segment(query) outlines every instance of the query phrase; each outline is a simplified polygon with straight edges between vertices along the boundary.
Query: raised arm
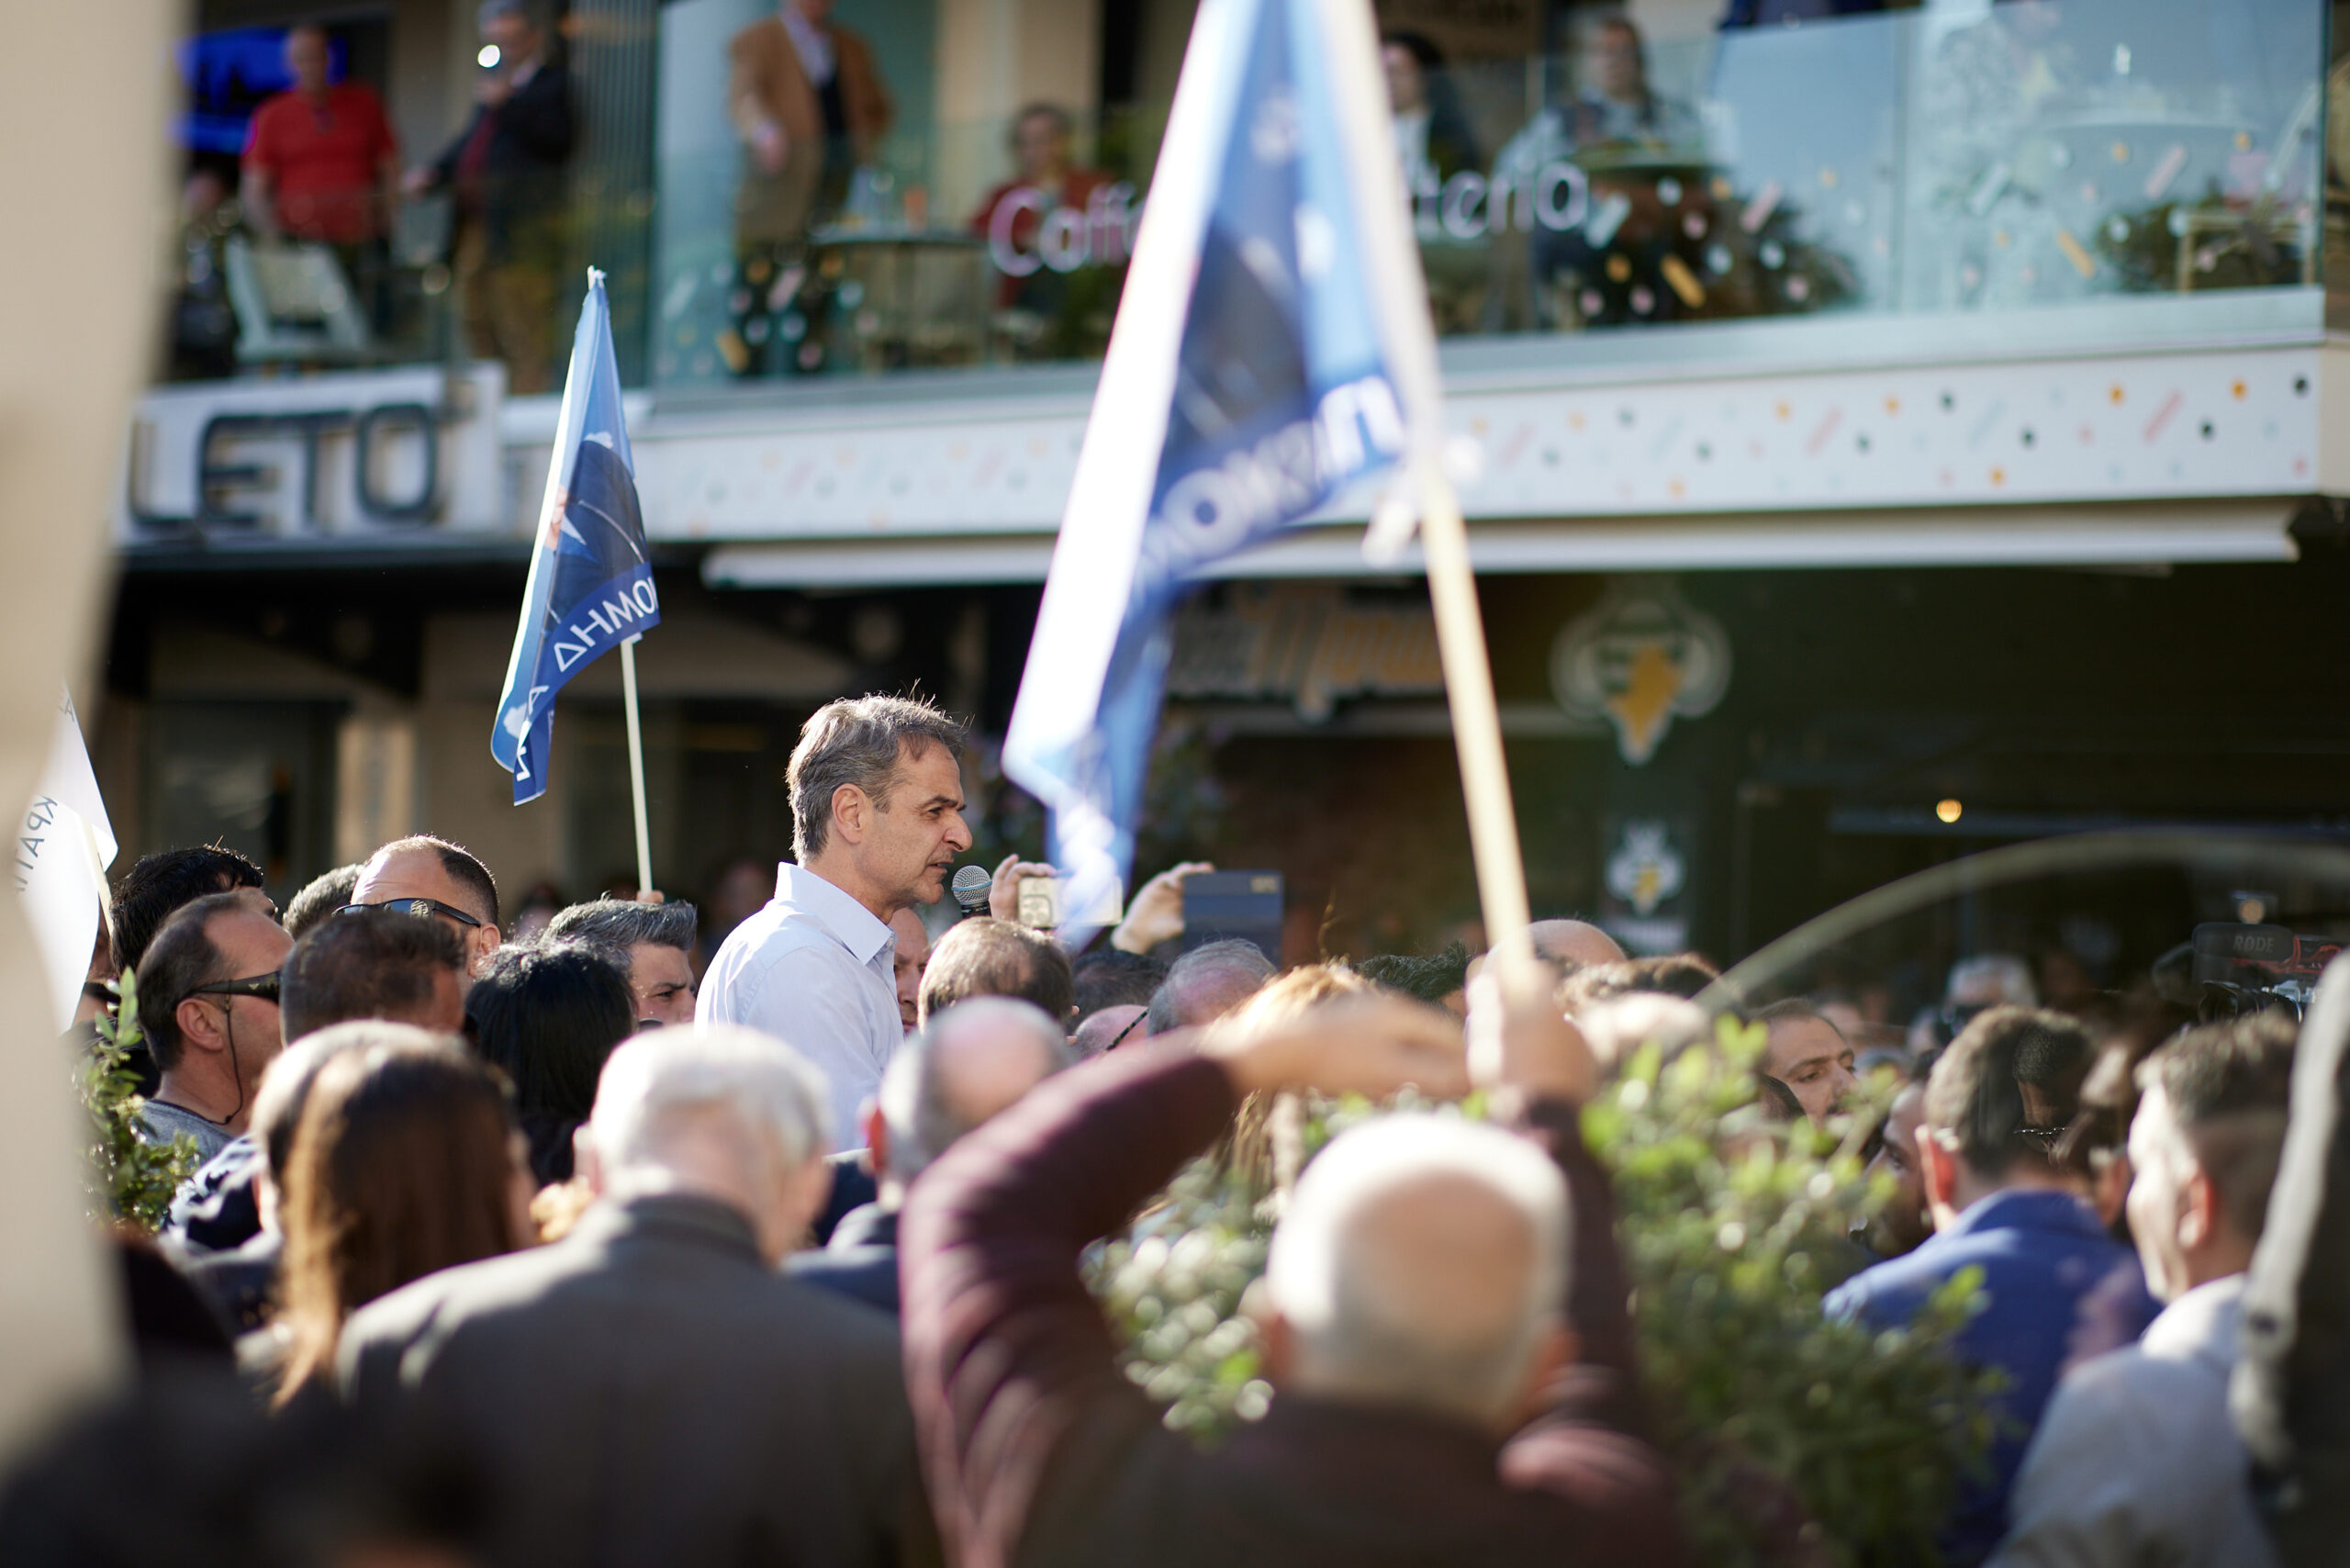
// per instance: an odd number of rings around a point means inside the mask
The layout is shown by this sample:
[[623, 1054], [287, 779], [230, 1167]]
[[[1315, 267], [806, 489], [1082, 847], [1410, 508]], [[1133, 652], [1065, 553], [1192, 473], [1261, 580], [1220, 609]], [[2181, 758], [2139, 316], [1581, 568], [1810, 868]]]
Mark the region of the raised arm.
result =
[[1237, 1101], [1221, 1067], [1180, 1047], [1118, 1055], [1049, 1081], [1016, 1106], [959, 1142], [914, 1185], [901, 1222], [901, 1316], [909, 1392], [934, 1513], [950, 1557], [969, 1568], [994, 1568], [1012, 1560], [1056, 1447], [1073, 1427], [1094, 1420], [1134, 1435], [1154, 1424], [1145, 1400], [1118, 1373], [1111, 1332], [1077, 1271], [1078, 1253], [1118, 1225], [1229, 1122]]
[[730, 44], [727, 91], [728, 112], [738, 134], [758, 167], [771, 174], [781, 171], [789, 147], [789, 137], [767, 109], [765, 77], [768, 67], [758, 46], [758, 36], [748, 28]]
[[1580, 1364], [1629, 1375], [1634, 1364], [1628, 1277], [1616, 1239], [1614, 1198], [1609, 1176], [1582, 1140], [1580, 1110], [1597, 1091], [1600, 1071], [1586, 1039], [1552, 1001], [1555, 977], [1547, 964], [1521, 957], [1514, 967], [1499, 956], [1471, 987], [1471, 1062], [1479, 1082], [1488, 1092], [1497, 1117], [1541, 1145], [1559, 1165], [1568, 1185], [1573, 1231], [1567, 1320], [1578, 1338]]
[[1112, 1450], [1136, 1441], [1180, 1442], [1158, 1426], [1155, 1410], [1117, 1372], [1113, 1338], [1077, 1271], [1080, 1249], [1114, 1228], [1228, 1124], [1242, 1096], [1258, 1089], [1300, 1085], [1384, 1095], [1411, 1081], [1442, 1096], [1466, 1088], [1456, 1034], [1444, 1015], [1410, 1002], [1326, 1009], [1276, 1034], [1208, 1040], [1199, 1052], [1183, 1037], [1064, 1072], [956, 1146], [915, 1183], [901, 1224], [902, 1315], [909, 1391], [934, 1505], [951, 1555], [967, 1568], [996, 1568], [1013, 1558], [1041, 1493], [1065, 1465], [1101, 1463]]
[[1599, 1084], [1597, 1067], [1583, 1034], [1554, 1006], [1547, 968], [1490, 968], [1472, 988], [1472, 1060], [1497, 1114], [1550, 1153], [1567, 1182], [1572, 1226], [1570, 1284], [1564, 1315], [1579, 1343], [1577, 1357], [1544, 1388], [1539, 1411], [1503, 1450], [1502, 1473], [1513, 1484], [1567, 1496], [1605, 1524], [1606, 1533], [1629, 1558], [1663, 1566], [1679, 1561], [1682, 1552], [1669, 1469], [1649, 1441], [1637, 1384], [1628, 1277], [1616, 1237], [1610, 1177], [1582, 1139], [1579, 1113]]

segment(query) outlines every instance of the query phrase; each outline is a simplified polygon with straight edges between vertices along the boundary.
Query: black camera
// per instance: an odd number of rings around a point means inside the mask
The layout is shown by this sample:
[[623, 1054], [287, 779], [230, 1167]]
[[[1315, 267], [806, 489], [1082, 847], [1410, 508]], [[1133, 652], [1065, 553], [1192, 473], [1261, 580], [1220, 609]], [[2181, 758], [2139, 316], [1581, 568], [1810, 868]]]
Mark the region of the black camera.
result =
[[2199, 1015], [2205, 1022], [2221, 1021], [2256, 1012], [2281, 1009], [2303, 1017], [2323, 969], [2343, 948], [2340, 939], [2298, 935], [2283, 925], [2205, 922], [2192, 930], [2189, 978]]

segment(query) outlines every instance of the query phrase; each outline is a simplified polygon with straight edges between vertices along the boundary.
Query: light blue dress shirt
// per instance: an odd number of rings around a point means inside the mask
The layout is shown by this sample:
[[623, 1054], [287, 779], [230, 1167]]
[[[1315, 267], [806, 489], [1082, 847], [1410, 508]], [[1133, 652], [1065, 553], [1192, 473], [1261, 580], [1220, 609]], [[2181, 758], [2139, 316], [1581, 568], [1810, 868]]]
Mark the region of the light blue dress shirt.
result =
[[883, 1071], [902, 1037], [893, 969], [894, 933], [840, 888], [798, 865], [779, 865], [776, 897], [727, 936], [709, 967], [697, 1002], [696, 1022], [744, 1025], [779, 1037], [822, 1071], [829, 1086], [834, 1152], [863, 1147], [859, 1107], [877, 1092]]
[[2228, 1388], [2240, 1341], [2245, 1275], [2236, 1274], [2189, 1290], [2157, 1316], [2138, 1344], [2090, 1360], [2070, 1372], [2060, 1383], [2021, 1468], [2011, 1499], [2012, 1531], [1990, 1568], [2138, 1568], [2142, 1565], [2177, 1565], [2180, 1568], [2273, 1568], [2277, 1559], [2253, 1501], [2249, 1456], [2228, 1414]]

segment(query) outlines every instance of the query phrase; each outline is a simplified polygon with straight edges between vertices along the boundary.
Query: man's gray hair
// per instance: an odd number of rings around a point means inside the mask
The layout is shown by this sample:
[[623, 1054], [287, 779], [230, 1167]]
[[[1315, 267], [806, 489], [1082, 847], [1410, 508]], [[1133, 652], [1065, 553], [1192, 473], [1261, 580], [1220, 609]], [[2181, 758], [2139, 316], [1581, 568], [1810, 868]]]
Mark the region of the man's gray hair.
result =
[[1273, 979], [1278, 969], [1254, 943], [1241, 938], [1226, 938], [1206, 943], [1177, 958], [1148, 1004], [1147, 1027], [1154, 1036], [1210, 1022]]
[[746, 1168], [796, 1169], [832, 1148], [829, 1088], [822, 1072], [778, 1038], [738, 1025], [695, 1024], [634, 1035], [613, 1049], [602, 1070], [588, 1127], [594, 1148], [608, 1175], [645, 1168], [662, 1169], [689, 1125], [705, 1128], [713, 1118], [724, 1128]]
[[890, 696], [868, 696], [829, 702], [808, 720], [788, 766], [787, 783], [794, 816], [794, 857], [803, 867], [827, 846], [834, 796], [844, 784], [856, 786], [880, 809], [885, 809], [902, 757], [920, 757], [937, 744], [959, 758], [968, 742], [967, 729], [925, 700]]
[[[1346, 1131], [1304, 1170], [1272, 1239], [1265, 1281], [1270, 1299], [1293, 1332], [1300, 1387], [1354, 1401], [1427, 1411], [1489, 1425], [1506, 1417], [1519, 1395], [1546, 1331], [1560, 1319], [1567, 1292], [1570, 1214], [1563, 1179], [1553, 1163], [1529, 1143], [1494, 1127], [1434, 1114], [1399, 1113]], [[1494, 1268], [1491, 1227], [1467, 1223], [1480, 1196], [1506, 1212], [1503, 1231], [1525, 1228], [1524, 1271]], [[1441, 1213], [1413, 1212], [1422, 1199], [1436, 1202]], [[1457, 1255], [1446, 1256], [1453, 1237], [1469, 1237]]]
[[1041, 1008], [1022, 1000], [980, 996], [939, 1012], [923, 1028], [900, 1045], [883, 1076], [877, 1099], [888, 1131], [888, 1173], [900, 1182], [910, 1181], [979, 1124], [970, 1119], [970, 1107], [955, 1098], [951, 1071], [942, 1070], [943, 1060], [957, 1039], [983, 1031], [1005, 1031], [1030, 1036], [1047, 1061], [1046, 1076], [1074, 1064], [1076, 1056], [1056, 1024]]
[[552, 918], [545, 931], [546, 939], [581, 941], [614, 952], [626, 969], [629, 951], [638, 944], [650, 943], [690, 953], [698, 938], [698, 915], [694, 904], [677, 902], [652, 904], [629, 900], [605, 898], [568, 906]]

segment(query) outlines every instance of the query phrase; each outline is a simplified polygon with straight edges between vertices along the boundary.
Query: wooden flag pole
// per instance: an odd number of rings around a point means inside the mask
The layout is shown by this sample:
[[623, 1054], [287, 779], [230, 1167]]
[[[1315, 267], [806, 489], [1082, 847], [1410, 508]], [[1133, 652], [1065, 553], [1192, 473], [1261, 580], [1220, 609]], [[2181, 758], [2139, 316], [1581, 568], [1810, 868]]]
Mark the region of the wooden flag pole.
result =
[[1522, 942], [1530, 921], [1530, 910], [1490, 666], [1460, 503], [1437, 460], [1425, 462], [1419, 530], [1461, 776], [1487, 942], [1495, 950]]
[[634, 649], [640, 638], [632, 634], [622, 642], [621, 653], [632, 797], [640, 896], [653, 889], [643, 756]]
[[81, 836], [86, 867], [92, 877], [100, 906], [102, 921], [111, 943], [116, 930], [114, 906], [105, 862], [100, 854], [96, 831], [85, 818], [80, 818]]

